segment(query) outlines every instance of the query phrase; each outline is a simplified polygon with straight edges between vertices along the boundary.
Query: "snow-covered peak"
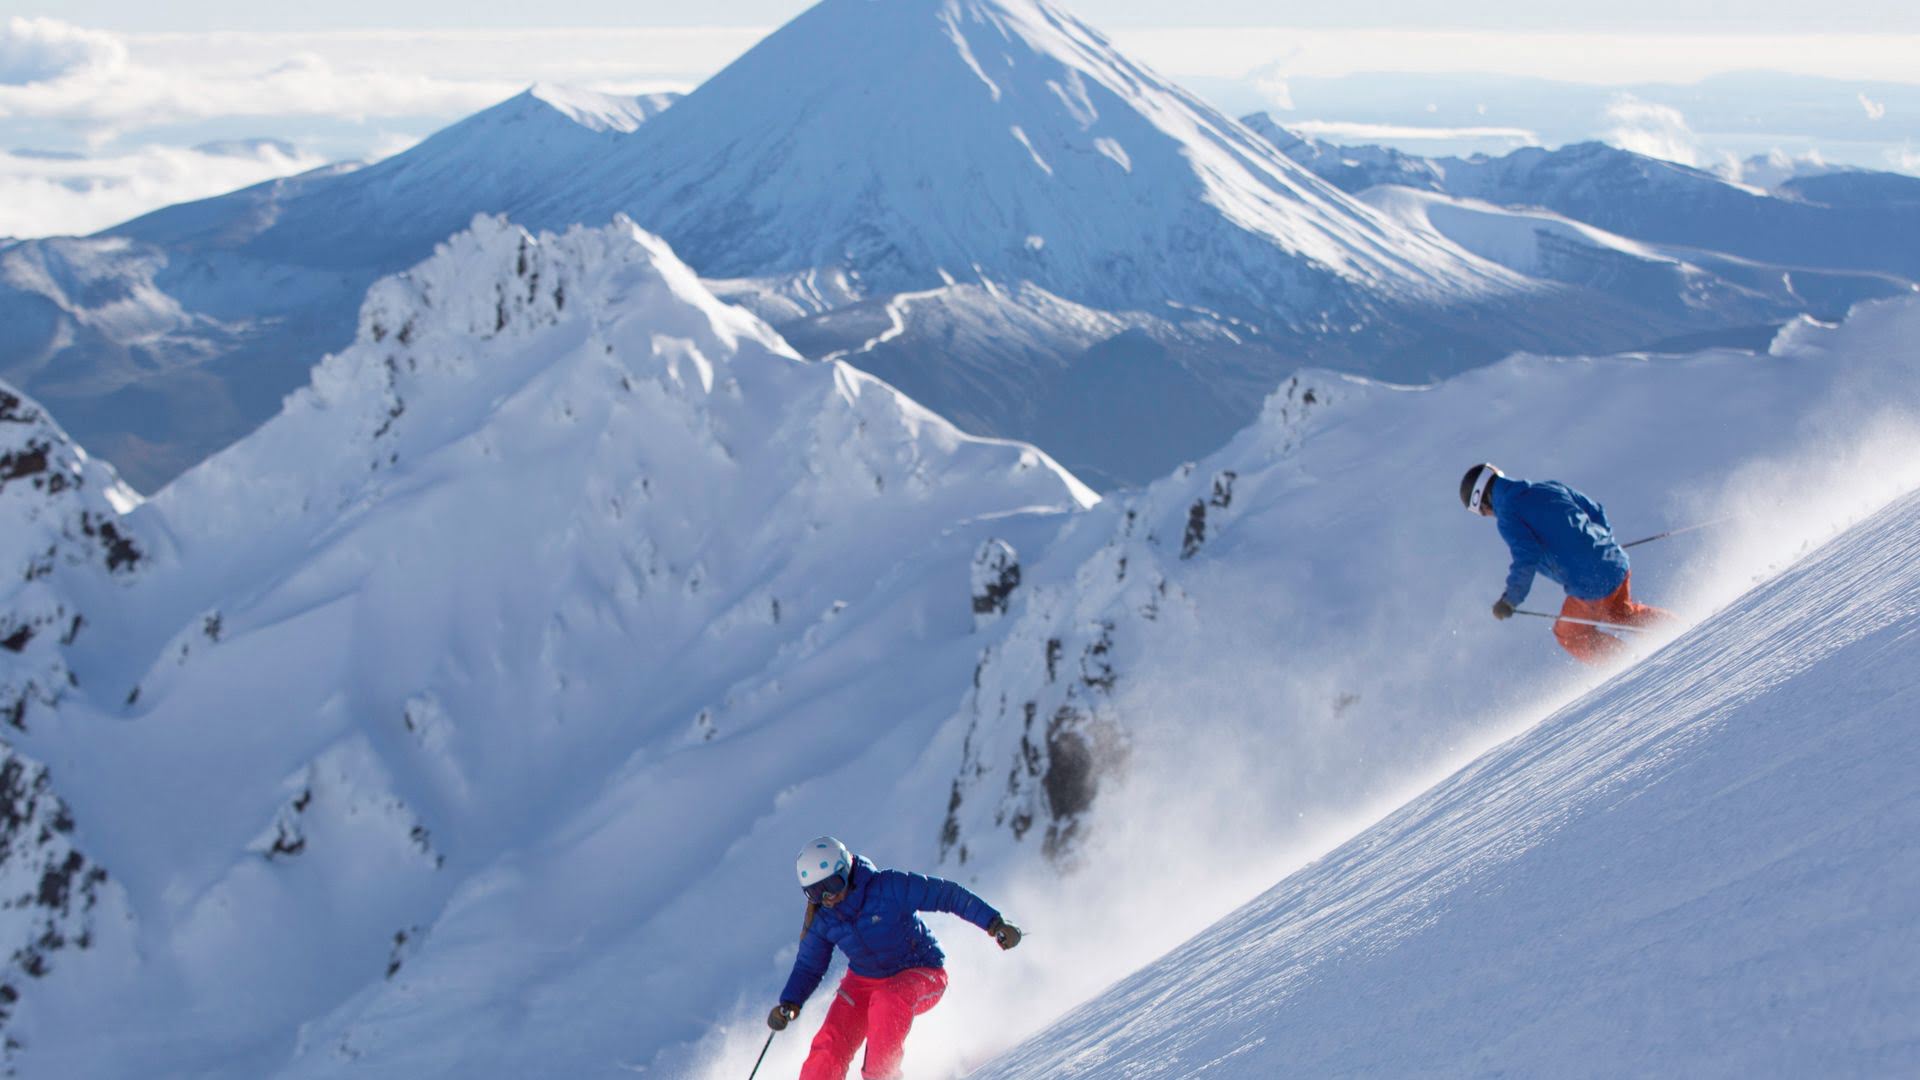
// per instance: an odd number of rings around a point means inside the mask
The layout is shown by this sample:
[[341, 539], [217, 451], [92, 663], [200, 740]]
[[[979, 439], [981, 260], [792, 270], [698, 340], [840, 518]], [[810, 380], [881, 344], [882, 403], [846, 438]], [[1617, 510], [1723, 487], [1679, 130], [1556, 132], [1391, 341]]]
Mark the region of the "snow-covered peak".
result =
[[636, 96], [612, 95], [560, 84], [536, 83], [526, 91], [524, 97], [550, 106], [589, 130], [605, 132], [631, 133], [643, 123], [662, 112], [682, 95], [672, 93], [659, 93]]
[[703, 273], [715, 277], [814, 275], [864, 297], [965, 281], [1032, 281], [1072, 301], [1162, 311], [1169, 299], [1217, 309], [1296, 314], [1338, 306], [1343, 287], [1398, 293], [1482, 288], [1487, 282], [1449, 251], [1403, 233], [1325, 184], [1234, 122], [1120, 53], [1100, 34], [1045, 0], [825, 0], [780, 29], [553, 196], [553, 207], [601, 197], [667, 238]]
[[[914, 490], [939, 486], [935, 474], [976, 461], [995, 473], [1026, 474], [1035, 504], [1090, 505], [1095, 496], [1033, 448], [967, 437], [878, 380], [841, 364], [808, 364], [759, 318], [717, 299], [662, 241], [627, 221], [536, 236], [500, 218], [482, 215], [415, 268], [376, 282], [362, 308], [355, 344], [315, 367], [310, 386], [290, 398], [280, 418], [171, 485], [159, 499], [182, 530], [219, 532], [228, 540], [283, 531], [303, 518], [328, 517], [373, 498], [415, 463], [445, 452], [470, 461], [583, 424], [649, 447], [648, 455], [607, 456], [590, 443], [574, 466], [584, 474], [611, 470], [629, 485], [648, 456], [689, 469], [689, 454], [765, 461], [755, 483], [789, 483], [788, 496], [807, 489], [803, 476], [882, 493], [894, 482]], [[856, 423], [860, 438], [825, 437], [844, 423]], [[679, 417], [667, 426], [653, 409]], [[246, 500], [218, 494], [245, 488]]]

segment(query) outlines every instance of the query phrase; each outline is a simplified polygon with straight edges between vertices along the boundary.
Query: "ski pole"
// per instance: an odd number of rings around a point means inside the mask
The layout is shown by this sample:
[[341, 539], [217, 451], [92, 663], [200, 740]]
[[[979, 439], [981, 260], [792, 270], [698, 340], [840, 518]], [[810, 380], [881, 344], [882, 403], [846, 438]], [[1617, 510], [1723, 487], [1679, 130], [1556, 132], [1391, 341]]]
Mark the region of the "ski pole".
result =
[[1715, 526], [1735, 519], [1738, 515], [1729, 515], [1724, 517], [1693, 525], [1673, 529], [1620, 545], [1624, 549], [1683, 534]]
[[1524, 609], [1514, 609], [1514, 614], [1550, 619], [1614, 630], [1620, 630], [1632, 632], [1642, 632], [1647, 628], [1621, 624], [1584, 619]]
[[770, 1033], [766, 1042], [749, 1076], [748, 1080], [754, 1080], [762, 1063], [770, 1047], [772, 1041], [777, 1031]]

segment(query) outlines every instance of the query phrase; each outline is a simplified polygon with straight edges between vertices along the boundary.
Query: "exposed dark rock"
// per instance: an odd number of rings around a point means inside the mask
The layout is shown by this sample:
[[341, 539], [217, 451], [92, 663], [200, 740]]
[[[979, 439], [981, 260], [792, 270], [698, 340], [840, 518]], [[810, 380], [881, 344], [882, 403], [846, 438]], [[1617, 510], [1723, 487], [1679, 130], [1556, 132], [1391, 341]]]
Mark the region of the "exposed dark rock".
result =
[[89, 510], [81, 512], [80, 527], [83, 534], [98, 541], [103, 551], [108, 570], [115, 573], [135, 569], [144, 557], [130, 535], [126, 534], [115, 521]]
[[[56, 956], [67, 950], [91, 948], [94, 942], [92, 916], [108, 881], [108, 874], [73, 845], [76, 824], [68, 807], [53, 793], [49, 770], [0, 745], [0, 867], [9, 881], [30, 883], [26, 889], [0, 900], [0, 909], [13, 913], [7, 925], [16, 936], [0, 945], [8, 950], [8, 964], [27, 979], [42, 979], [54, 970]], [[18, 979], [0, 980], [0, 1031], [11, 1020], [22, 995]], [[9, 1035], [5, 1041], [5, 1063], [11, 1075], [11, 1053], [19, 1048], [19, 1041]]]
[[1207, 508], [1204, 500], [1196, 499], [1191, 505], [1182, 543], [1181, 559], [1189, 559], [1199, 550], [1206, 540], [1207, 532]]
[[1015, 549], [1002, 539], [985, 540], [974, 557], [972, 568], [972, 606], [976, 628], [1008, 611], [1011, 595], [1021, 582], [1021, 569]]
[[1211, 495], [1209, 501], [1212, 506], [1222, 509], [1230, 507], [1233, 496], [1233, 486], [1238, 474], [1232, 470], [1224, 470], [1214, 477]]
[[48, 452], [51, 446], [43, 441], [35, 440], [20, 450], [0, 453], [0, 490], [4, 490], [7, 482], [44, 473], [49, 467]]

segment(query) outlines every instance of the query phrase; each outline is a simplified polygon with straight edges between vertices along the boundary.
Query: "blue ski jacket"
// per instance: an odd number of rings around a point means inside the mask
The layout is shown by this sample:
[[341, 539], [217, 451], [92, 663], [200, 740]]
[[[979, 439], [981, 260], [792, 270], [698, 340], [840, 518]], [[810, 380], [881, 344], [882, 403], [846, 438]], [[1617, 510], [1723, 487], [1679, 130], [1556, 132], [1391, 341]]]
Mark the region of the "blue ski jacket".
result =
[[1613, 593], [1627, 579], [1630, 567], [1628, 555], [1615, 540], [1603, 507], [1579, 492], [1557, 481], [1533, 482], [1498, 477], [1489, 492], [1499, 531], [1511, 551], [1512, 560], [1504, 598], [1517, 608], [1528, 596], [1536, 572], [1561, 585], [1568, 595], [1585, 600], [1601, 599]]
[[815, 913], [802, 939], [794, 967], [780, 1000], [797, 1006], [805, 1003], [827, 973], [835, 945], [846, 954], [851, 972], [864, 977], [885, 978], [915, 967], [943, 968], [945, 957], [917, 913], [932, 910], [954, 914], [985, 930], [1000, 913], [956, 882], [892, 869], [879, 870], [866, 857], [856, 857], [848, 894], [832, 908], [822, 907]]

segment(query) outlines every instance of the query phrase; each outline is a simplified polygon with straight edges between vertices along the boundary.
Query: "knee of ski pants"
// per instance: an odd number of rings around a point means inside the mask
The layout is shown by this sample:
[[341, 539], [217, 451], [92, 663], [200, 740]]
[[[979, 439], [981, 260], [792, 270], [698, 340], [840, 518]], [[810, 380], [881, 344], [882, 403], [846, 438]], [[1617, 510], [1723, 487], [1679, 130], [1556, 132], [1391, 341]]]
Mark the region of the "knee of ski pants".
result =
[[869, 1003], [861, 985], [848, 985], [848, 978], [835, 991], [826, 1016], [810, 1045], [809, 1065], [816, 1061], [828, 1067], [837, 1065], [842, 1076], [868, 1034], [867, 1013]]
[[940, 1001], [948, 985], [948, 977], [943, 968], [914, 968], [897, 974], [887, 979], [873, 994], [873, 1005], [884, 1007], [885, 1011], [913, 1017], [926, 1013]]

